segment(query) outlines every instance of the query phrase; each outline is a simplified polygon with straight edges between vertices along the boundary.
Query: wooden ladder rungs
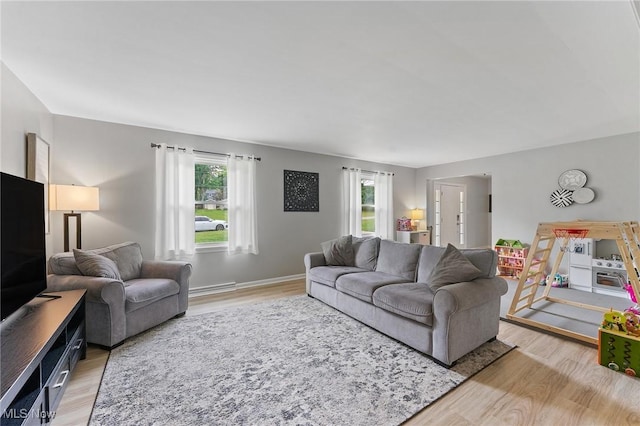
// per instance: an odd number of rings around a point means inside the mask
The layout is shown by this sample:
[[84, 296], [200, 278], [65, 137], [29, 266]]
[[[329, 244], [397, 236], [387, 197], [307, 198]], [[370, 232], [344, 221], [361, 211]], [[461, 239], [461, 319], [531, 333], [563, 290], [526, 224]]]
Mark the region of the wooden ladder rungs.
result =
[[531, 296], [531, 293], [529, 293], [529, 294], [522, 297], [518, 299], [518, 303], [523, 301], [527, 299]]

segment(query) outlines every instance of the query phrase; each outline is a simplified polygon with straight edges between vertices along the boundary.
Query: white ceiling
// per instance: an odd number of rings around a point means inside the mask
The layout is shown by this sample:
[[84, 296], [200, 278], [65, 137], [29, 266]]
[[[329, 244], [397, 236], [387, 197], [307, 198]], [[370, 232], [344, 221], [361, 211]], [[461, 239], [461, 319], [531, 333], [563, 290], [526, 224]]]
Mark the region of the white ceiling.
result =
[[583, 2], [401, 2], [56, 2], [1, 2], [1, 59], [53, 113], [170, 130], [413, 167], [418, 167], [640, 131], [640, 25], [630, 0]]

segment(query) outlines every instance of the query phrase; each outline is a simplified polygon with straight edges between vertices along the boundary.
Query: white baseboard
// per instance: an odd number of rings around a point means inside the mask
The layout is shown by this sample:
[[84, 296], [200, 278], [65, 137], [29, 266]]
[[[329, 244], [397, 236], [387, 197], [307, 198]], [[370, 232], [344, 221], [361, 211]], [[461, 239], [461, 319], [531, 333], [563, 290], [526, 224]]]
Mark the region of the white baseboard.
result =
[[239, 289], [263, 286], [284, 282], [297, 280], [305, 278], [305, 274], [298, 274], [294, 275], [286, 276], [241, 283], [233, 282], [209, 285], [192, 288], [189, 289], [189, 298], [207, 295], [234, 291]]

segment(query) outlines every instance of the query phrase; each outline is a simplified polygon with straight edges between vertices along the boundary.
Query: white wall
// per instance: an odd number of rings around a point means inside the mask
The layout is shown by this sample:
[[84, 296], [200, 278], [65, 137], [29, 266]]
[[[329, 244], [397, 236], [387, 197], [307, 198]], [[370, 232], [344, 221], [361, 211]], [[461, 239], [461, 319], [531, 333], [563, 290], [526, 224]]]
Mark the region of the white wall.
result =
[[[53, 129], [53, 116], [48, 110], [16, 76], [6, 67], [4, 63], [0, 62], [1, 123], [0, 142], [0, 171], [20, 177], [26, 177], [27, 159], [26, 152], [27, 140], [26, 133], [36, 133], [53, 148], [54, 144]], [[52, 254], [52, 239], [50, 233], [46, 238], [46, 249], [48, 254]]]
[[[419, 169], [416, 176], [416, 196], [419, 202], [426, 203], [425, 197], [428, 180], [446, 177], [488, 173], [492, 179], [492, 242], [499, 238], [516, 239], [531, 244], [539, 222], [568, 221], [579, 219], [599, 221], [627, 221], [640, 219], [640, 133], [631, 133], [552, 147], [441, 165]], [[551, 192], [558, 188], [558, 176], [567, 169], [580, 169], [587, 174], [588, 180], [586, 186], [595, 190], [596, 198], [592, 203], [580, 205], [574, 204], [565, 208], [554, 207], [549, 200]], [[434, 220], [430, 217], [430, 225]]]
[[[151, 142], [182, 146], [191, 146], [195, 149], [256, 155], [263, 158], [258, 165], [259, 255], [229, 255], [225, 252], [199, 253], [193, 260], [192, 288], [233, 282], [244, 283], [304, 273], [303, 256], [305, 252], [320, 251], [320, 243], [340, 235], [341, 170], [343, 166], [356, 166], [371, 170], [394, 171], [395, 207], [397, 217], [414, 204], [415, 170], [258, 145], [63, 116], [54, 116], [56, 146], [53, 154], [52, 182], [62, 184], [76, 184], [100, 187], [101, 211], [83, 213], [83, 248], [93, 248], [132, 239], [142, 245], [145, 257], [151, 258], [154, 254], [153, 224], [154, 152], [150, 147]], [[283, 212], [283, 169], [316, 172], [320, 175], [320, 212]], [[54, 251], [62, 251], [62, 218], [54, 217]]]

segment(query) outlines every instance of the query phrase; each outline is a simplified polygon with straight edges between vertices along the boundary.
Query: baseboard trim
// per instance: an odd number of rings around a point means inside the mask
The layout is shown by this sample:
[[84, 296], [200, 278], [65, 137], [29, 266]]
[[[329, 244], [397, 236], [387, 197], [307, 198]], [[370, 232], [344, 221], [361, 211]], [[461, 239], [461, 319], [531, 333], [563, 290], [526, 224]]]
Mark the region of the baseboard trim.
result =
[[305, 278], [305, 274], [297, 274], [295, 275], [285, 276], [241, 283], [231, 282], [197, 287], [189, 289], [189, 298], [220, 293], [229, 292], [245, 288], [265, 286], [284, 282], [293, 281]]

